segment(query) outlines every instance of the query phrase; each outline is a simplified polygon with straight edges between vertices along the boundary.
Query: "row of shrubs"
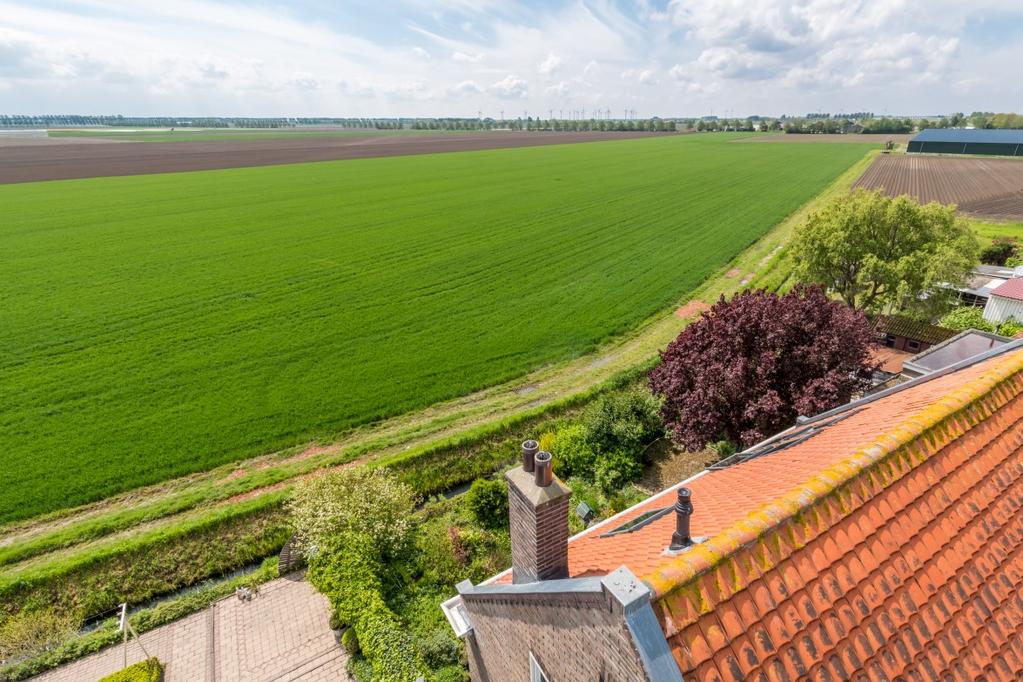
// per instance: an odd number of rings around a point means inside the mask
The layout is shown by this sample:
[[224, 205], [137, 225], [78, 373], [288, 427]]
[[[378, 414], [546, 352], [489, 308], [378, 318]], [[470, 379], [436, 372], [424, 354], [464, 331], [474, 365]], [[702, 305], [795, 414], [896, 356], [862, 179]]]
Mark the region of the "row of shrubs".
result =
[[971, 328], [976, 330], [994, 333], [1011, 338], [1023, 330], [1023, 324], [1011, 318], [998, 324], [991, 323], [983, 318], [983, 308], [972, 306], [959, 306], [941, 318], [939, 322], [940, 326], [957, 331], [964, 331]]
[[1023, 253], [1019, 240], [1012, 237], [999, 237], [994, 239], [992, 243], [981, 251], [980, 259], [982, 263], [999, 266], [1007, 266], [1012, 267], [1023, 265]]
[[313, 586], [327, 596], [340, 623], [348, 625], [350, 629], [345, 633], [344, 644], [351, 654], [360, 653], [371, 664], [374, 682], [406, 682], [426, 673], [426, 668], [408, 633], [385, 602], [381, 580], [380, 551], [373, 539], [367, 534], [338, 535], [318, 546], [311, 560], [307, 576]]

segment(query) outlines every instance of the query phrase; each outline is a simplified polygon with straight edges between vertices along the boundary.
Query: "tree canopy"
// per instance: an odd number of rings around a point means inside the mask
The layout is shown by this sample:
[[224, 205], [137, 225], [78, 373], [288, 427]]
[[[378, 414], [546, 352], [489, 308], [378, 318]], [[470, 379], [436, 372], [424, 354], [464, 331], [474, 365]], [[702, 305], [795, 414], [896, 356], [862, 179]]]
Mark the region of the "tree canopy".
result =
[[296, 485], [288, 504], [296, 530], [309, 547], [322, 546], [337, 537], [359, 534], [369, 539], [379, 556], [393, 556], [403, 547], [407, 539], [416, 502], [413, 490], [384, 469], [368, 469], [364, 467], [352, 467], [302, 481]]
[[922, 206], [909, 196], [890, 198], [881, 191], [858, 190], [837, 197], [813, 214], [796, 230], [792, 250], [796, 263], [796, 273], [801, 282], [822, 284], [842, 298], [848, 306], [874, 312], [903, 312], [931, 317], [948, 307], [955, 292], [944, 285], [958, 285], [965, 281], [979, 257], [979, 244], [969, 224], [957, 214], [955, 206], [932, 203]]
[[726, 301], [724, 297], [669, 345], [649, 377], [652, 390], [665, 399], [660, 413], [675, 442], [689, 449], [698, 449], [721, 439], [746, 447], [793, 424], [799, 414], [812, 415], [848, 402], [854, 393], [868, 385], [871, 368], [868, 358], [876, 337], [865, 315], [827, 297], [821, 288], [799, 286], [782, 296], [763, 291], [745, 291]]

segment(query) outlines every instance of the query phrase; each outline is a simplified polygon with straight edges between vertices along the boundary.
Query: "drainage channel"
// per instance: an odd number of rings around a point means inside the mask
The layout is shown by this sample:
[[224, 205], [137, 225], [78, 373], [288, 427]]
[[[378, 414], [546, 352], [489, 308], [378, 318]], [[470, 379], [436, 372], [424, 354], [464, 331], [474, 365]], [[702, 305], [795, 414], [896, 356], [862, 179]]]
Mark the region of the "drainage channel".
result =
[[[256, 572], [263, 565], [261, 561], [242, 567], [215, 577], [198, 582], [161, 595], [138, 605], [129, 604], [128, 615], [132, 615], [142, 610], [146, 610], [167, 602]], [[88, 617], [78, 631], [78, 635], [84, 635], [97, 629], [106, 621], [119, 615], [119, 606]]]

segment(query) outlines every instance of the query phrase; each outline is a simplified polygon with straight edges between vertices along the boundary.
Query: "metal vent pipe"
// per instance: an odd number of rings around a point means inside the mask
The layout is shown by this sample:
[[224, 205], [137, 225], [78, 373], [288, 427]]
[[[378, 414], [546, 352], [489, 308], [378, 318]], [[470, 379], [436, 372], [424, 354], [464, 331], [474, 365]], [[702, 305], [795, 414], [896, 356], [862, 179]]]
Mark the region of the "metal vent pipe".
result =
[[534, 478], [535, 484], [539, 487], [547, 487], [551, 484], [553, 479], [552, 466], [552, 457], [551, 453], [544, 451], [540, 451], [535, 456], [535, 469]]
[[674, 507], [676, 516], [676, 529], [672, 536], [671, 541], [670, 550], [679, 550], [694, 544], [691, 536], [690, 527], [690, 519], [694, 510], [691, 500], [691, 490], [682, 486], [678, 491], [677, 501]]
[[534, 471], [534, 463], [536, 454], [539, 452], [539, 446], [536, 440], [527, 440], [522, 443], [522, 464], [523, 470], [530, 473]]

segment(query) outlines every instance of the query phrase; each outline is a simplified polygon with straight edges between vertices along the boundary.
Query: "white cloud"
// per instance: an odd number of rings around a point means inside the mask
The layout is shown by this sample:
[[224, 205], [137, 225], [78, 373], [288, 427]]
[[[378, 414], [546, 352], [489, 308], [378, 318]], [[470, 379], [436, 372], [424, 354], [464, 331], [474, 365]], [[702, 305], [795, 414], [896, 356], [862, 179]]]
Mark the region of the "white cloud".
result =
[[514, 75], [510, 74], [503, 79], [493, 84], [489, 87], [490, 92], [501, 98], [524, 98], [528, 92], [528, 83], [524, 80]]
[[454, 96], [459, 96], [479, 94], [482, 90], [475, 81], [469, 80], [465, 80], [448, 89], [448, 93]]
[[561, 81], [545, 88], [545, 93], [554, 96], [563, 97], [569, 94], [570, 90], [568, 85], [565, 81]]
[[621, 79], [632, 81], [641, 85], [651, 86], [657, 84], [657, 80], [651, 70], [647, 69], [627, 69], [620, 74]]
[[418, 46], [414, 46], [410, 51], [414, 57], [424, 60], [428, 60], [432, 58], [429, 52], [423, 48]]
[[482, 61], [485, 55], [483, 53], [469, 54], [459, 51], [457, 51], [452, 54], [452, 59], [457, 62], [468, 63], [476, 63]]
[[547, 75], [553, 74], [559, 70], [563, 62], [562, 58], [553, 53], [549, 53], [545, 60], [541, 62], [538, 68], [539, 73]]

